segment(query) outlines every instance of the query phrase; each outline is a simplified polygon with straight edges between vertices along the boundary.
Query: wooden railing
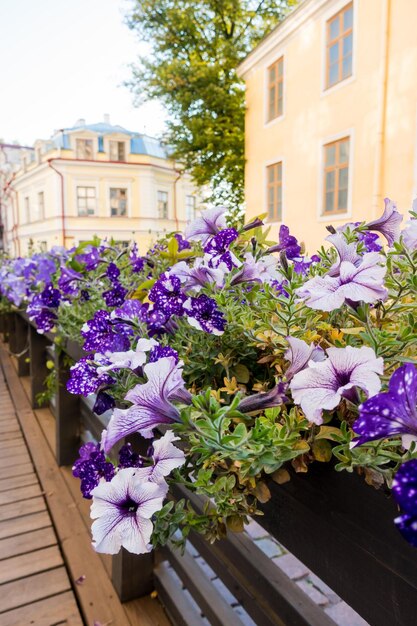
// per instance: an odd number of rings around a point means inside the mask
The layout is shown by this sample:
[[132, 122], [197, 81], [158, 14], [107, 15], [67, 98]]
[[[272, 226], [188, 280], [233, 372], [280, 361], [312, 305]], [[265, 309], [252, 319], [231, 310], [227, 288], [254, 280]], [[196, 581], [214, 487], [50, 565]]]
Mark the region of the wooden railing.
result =
[[[405, 543], [392, 522], [398, 512], [390, 496], [382, 490], [378, 491], [366, 485], [361, 476], [337, 472], [329, 465], [315, 464], [306, 475], [294, 474], [286, 485], [269, 484], [273, 498], [263, 507], [264, 516], [256, 520], [347, 602], [373, 626], [415, 626], [417, 610], [417, 550]], [[335, 623], [318, 607], [244, 534], [232, 535], [211, 545], [194, 533], [189, 540], [255, 622], [261, 626], [290, 625], [299, 626], [329, 626]], [[44, 381], [49, 371], [46, 365], [48, 359], [54, 359], [58, 380], [57, 391], [51, 408], [56, 420], [56, 457], [59, 465], [71, 465], [76, 458], [80, 444], [88, 437], [98, 439], [108, 420], [108, 415], [98, 416], [93, 413], [91, 401], [68, 393], [65, 386], [69, 375], [65, 354], [77, 361], [84, 353], [78, 344], [67, 342], [60, 351], [54, 349], [54, 338], [51, 334], [39, 335], [24, 313], [15, 313], [0, 317], [0, 328], [17, 362], [17, 370], [20, 376], [30, 375], [32, 408], [37, 408], [36, 395], [44, 390]], [[112, 559], [112, 582], [123, 601], [144, 595], [156, 588], [174, 623], [195, 626], [206, 624], [193, 604], [186, 600], [174, 570], [213, 626], [231, 626], [241, 624], [236, 614], [203, 574], [191, 556], [190, 548], [182, 555], [168, 548], [138, 557], [123, 550]], [[203, 500], [177, 486], [174, 497], [188, 497], [197, 510], [203, 506]]]

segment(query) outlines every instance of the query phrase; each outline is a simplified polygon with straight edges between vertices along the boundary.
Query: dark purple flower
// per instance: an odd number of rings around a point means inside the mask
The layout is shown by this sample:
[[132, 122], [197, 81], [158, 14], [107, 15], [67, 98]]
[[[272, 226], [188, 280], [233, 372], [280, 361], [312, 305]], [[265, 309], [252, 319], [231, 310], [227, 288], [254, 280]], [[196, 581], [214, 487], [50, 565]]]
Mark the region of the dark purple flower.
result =
[[397, 472], [392, 483], [392, 488], [393, 496], [404, 513], [395, 519], [394, 521], [398, 529], [406, 540], [417, 548], [417, 458], [404, 463]]
[[223, 334], [226, 325], [226, 321], [221, 311], [219, 310], [215, 301], [204, 294], [202, 294], [197, 297], [189, 298], [184, 304], [184, 309], [186, 312], [188, 321], [191, 326], [211, 334], [219, 335]]
[[102, 415], [107, 411], [113, 409], [115, 406], [115, 402], [114, 398], [104, 391], [100, 389], [97, 394], [95, 402], [93, 408], [93, 412], [98, 415]]
[[85, 265], [85, 270], [90, 271], [96, 269], [100, 262], [100, 251], [97, 247], [91, 246], [83, 253], [79, 254], [75, 256], [75, 260], [80, 263]]
[[378, 219], [368, 223], [364, 226], [366, 230], [377, 231], [384, 235], [388, 242], [389, 246], [392, 246], [394, 242], [399, 240], [400, 236], [400, 225], [403, 218], [401, 214], [397, 211], [397, 207], [396, 203], [387, 198], [384, 199], [385, 206], [383, 215]]
[[178, 243], [178, 251], [180, 252], [183, 250], [192, 248], [190, 242], [185, 239], [184, 239], [180, 233], [176, 233], [174, 236]]
[[183, 315], [183, 304], [186, 299], [185, 295], [181, 290], [181, 282], [179, 278], [173, 275], [162, 274], [150, 290], [148, 296], [150, 301], [154, 303], [154, 309], [169, 316], [174, 315]]
[[125, 288], [115, 279], [113, 283], [113, 288], [107, 291], [103, 292], [102, 296], [105, 302], [108, 307], [117, 307], [122, 305], [125, 300], [128, 290]]
[[212, 255], [216, 255], [225, 253], [228, 249], [231, 243], [237, 239], [239, 235], [235, 229], [231, 228], [227, 228], [219, 232], [213, 237], [207, 243], [204, 248], [204, 252]]
[[280, 281], [276, 280], [271, 282], [271, 286], [278, 294], [283, 296], [287, 298], [289, 297], [289, 292], [284, 288], [289, 285], [287, 280], [284, 280]]
[[52, 284], [48, 284], [45, 288], [40, 295], [40, 299], [43, 305], [50, 308], [58, 308], [60, 303], [61, 295], [59, 290], [54, 288]]
[[264, 225], [264, 223], [260, 218], [256, 218], [251, 222], [250, 222], [242, 227], [241, 232], [246, 232], [255, 228], [260, 227]]
[[87, 290], [81, 290], [80, 293], [80, 301], [85, 302], [87, 302], [89, 299], [90, 301], [90, 295]]
[[298, 243], [297, 239], [289, 233], [289, 229], [286, 225], [281, 225], [279, 232], [279, 243], [276, 245], [268, 249], [268, 253], [285, 251], [286, 257], [290, 260], [295, 258], [299, 256], [301, 251], [301, 247]]
[[42, 294], [36, 294], [28, 305], [26, 310], [30, 320], [36, 324], [37, 329], [40, 334], [50, 331], [54, 327], [57, 317], [56, 312], [43, 304]]
[[94, 393], [102, 386], [108, 385], [113, 383], [114, 379], [106, 373], [99, 375], [96, 367], [91, 361], [91, 357], [82, 357], [75, 365], [70, 368], [71, 375], [66, 386], [68, 391], [73, 394], [87, 396], [92, 393]]
[[101, 310], [95, 312], [93, 319], [86, 322], [81, 329], [81, 335], [85, 338], [84, 349], [87, 352], [97, 352], [104, 353], [108, 351], [113, 352], [122, 351], [127, 351], [130, 346], [129, 336], [132, 332], [125, 324], [116, 324], [111, 320], [109, 312]]
[[148, 362], [155, 362], [162, 358], [167, 357], [172, 357], [175, 359], [175, 363], [178, 363], [179, 359], [178, 352], [169, 346], [163, 346], [157, 345], [150, 351], [149, 356]]
[[133, 299], [128, 299], [122, 304], [120, 308], [115, 309], [111, 314], [111, 319], [116, 321], [120, 320], [126, 322], [131, 322], [136, 323], [146, 321], [146, 318], [149, 306], [148, 304], [142, 304], [139, 300]]
[[407, 363], [396, 370], [391, 377], [387, 392], [377, 394], [364, 402], [359, 408], [359, 417], [354, 423], [352, 428], [360, 436], [355, 441], [358, 446], [369, 441], [400, 435], [417, 437], [417, 368], [413, 363]]
[[358, 232], [358, 238], [363, 244], [366, 252], [378, 252], [382, 250], [382, 246], [377, 242], [379, 238], [378, 234], [370, 232]]
[[84, 498], [91, 499], [91, 491], [99, 484], [101, 477], [110, 482], [115, 473], [115, 469], [112, 463], [106, 461], [104, 452], [100, 450], [100, 445], [92, 442], [82, 445], [79, 451], [79, 459], [76, 460], [72, 468], [73, 476], [81, 479], [81, 490]]
[[58, 286], [62, 293], [66, 295], [77, 295], [79, 289], [80, 283], [83, 279], [82, 275], [74, 270], [65, 266], [62, 266], [60, 276], [58, 280]]
[[120, 275], [120, 270], [115, 263], [111, 262], [108, 266], [106, 271], [106, 275], [112, 283], [114, 283], [118, 284], [118, 280], [117, 280]]
[[143, 461], [140, 455], [132, 449], [131, 443], [127, 443], [121, 447], [119, 453], [119, 468], [138, 467], [143, 467]]
[[129, 257], [132, 270], [134, 273], [138, 273], [142, 271], [144, 267], [145, 263], [145, 260], [141, 257], [139, 256], [138, 251], [138, 247], [136, 243], [132, 246], [132, 248], [129, 254]]

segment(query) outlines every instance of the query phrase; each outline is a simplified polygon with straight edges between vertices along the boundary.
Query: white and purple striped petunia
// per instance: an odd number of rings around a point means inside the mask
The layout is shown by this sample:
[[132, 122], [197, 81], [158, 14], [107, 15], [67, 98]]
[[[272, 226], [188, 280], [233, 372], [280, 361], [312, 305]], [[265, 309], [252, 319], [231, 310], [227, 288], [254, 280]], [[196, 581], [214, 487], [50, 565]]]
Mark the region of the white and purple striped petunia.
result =
[[122, 547], [135, 554], [142, 554], [151, 551], [150, 541], [153, 529], [151, 518], [154, 513], [161, 509], [168, 489], [166, 483], [151, 482], [141, 475], [141, 469], [127, 468], [119, 471], [110, 482], [102, 482], [90, 492], [93, 498], [91, 509], [91, 518], [95, 519], [92, 525], [93, 545], [95, 551], [110, 554], [117, 554]]
[[143, 384], [138, 384], [126, 394], [125, 399], [133, 403], [128, 409], [115, 409], [107, 427], [107, 431], [103, 431], [102, 446], [107, 454], [114, 444], [124, 437], [137, 431], [143, 436], [148, 437], [152, 436], [152, 429], [161, 424], [169, 424], [179, 420], [179, 412], [173, 402], [179, 402], [189, 404], [191, 400], [191, 394], [185, 389], [182, 374], [182, 363], [176, 364], [175, 357], [163, 357], [156, 362], [148, 363], [143, 369], [148, 381]]
[[360, 437], [354, 441], [358, 446], [369, 441], [395, 436], [402, 435], [404, 447], [409, 447], [410, 440], [417, 440], [417, 367], [411, 363], [407, 363], [396, 370], [390, 378], [388, 391], [374, 396], [363, 403], [359, 408], [359, 417], [353, 425], [353, 429]]
[[394, 242], [399, 240], [400, 236], [400, 225], [403, 219], [402, 215], [398, 212], [396, 203], [388, 198], [384, 199], [385, 206], [383, 215], [379, 218], [366, 224], [365, 229], [367, 230], [380, 232], [387, 239], [389, 246], [392, 246]]
[[326, 356], [324, 350], [313, 343], [309, 345], [303, 340], [291, 336], [287, 336], [287, 341], [289, 344], [289, 349], [284, 353], [284, 358], [290, 362], [290, 366], [286, 371], [285, 375], [287, 380], [290, 380], [296, 374], [307, 366], [310, 360], [317, 362], [325, 360]]
[[319, 425], [323, 422], [322, 417], [323, 410], [331, 410], [337, 407], [343, 397], [356, 398], [356, 388], [360, 388], [370, 397], [378, 393], [381, 387], [379, 376], [383, 373], [383, 361], [381, 357], [377, 358], [372, 348], [368, 347], [355, 348], [348, 345], [346, 348], [330, 348], [326, 350], [328, 358], [323, 361], [315, 362], [311, 360], [307, 367], [293, 376], [290, 387], [294, 402], [301, 407], [309, 421]]
[[186, 239], [192, 239], [200, 240], [204, 246], [209, 239], [227, 226], [225, 214], [227, 209], [223, 206], [219, 206], [201, 212], [201, 215], [194, 220], [186, 227], [184, 235]]

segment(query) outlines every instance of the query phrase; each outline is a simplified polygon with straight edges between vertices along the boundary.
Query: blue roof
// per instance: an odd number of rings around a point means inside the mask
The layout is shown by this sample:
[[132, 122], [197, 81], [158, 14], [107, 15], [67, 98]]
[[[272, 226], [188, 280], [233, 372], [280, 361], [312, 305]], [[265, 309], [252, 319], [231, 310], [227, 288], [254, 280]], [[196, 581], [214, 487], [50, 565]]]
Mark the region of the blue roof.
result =
[[117, 133], [125, 134], [130, 136], [130, 151], [132, 154], [145, 155], [162, 158], [167, 158], [167, 151], [162, 145], [158, 139], [136, 132], [128, 130], [121, 126], [102, 122], [94, 124], [76, 125], [72, 127], [61, 129], [61, 133], [53, 138], [57, 147], [66, 148], [69, 146], [68, 132], [79, 130], [88, 130], [96, 133], [100, 136]]

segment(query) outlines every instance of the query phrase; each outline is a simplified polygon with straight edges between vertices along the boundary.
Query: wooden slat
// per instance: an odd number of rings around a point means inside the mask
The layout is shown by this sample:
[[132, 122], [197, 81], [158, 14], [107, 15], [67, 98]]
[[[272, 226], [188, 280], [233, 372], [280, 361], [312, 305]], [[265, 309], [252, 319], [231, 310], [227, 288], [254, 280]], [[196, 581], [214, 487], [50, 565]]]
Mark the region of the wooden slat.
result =
[[0, 509], [0, 521], [20, 517], [41, 511], [46, 510], [46, 505], [44, 500], [41, 496], [37, 498], [33, 498], [27, 501], [22, 501], [10, 504], [3, 505]]
[[1, 626], [41, 626], [83, 626], [74, 597], [72, 593], [68, 591], [33, 603], [1, 614], [0, 619]]
[[32, 498], [41, 496], [42, 494], [39, 484], [31, 485], [13, 489], [8, 491], [0, 492], [0, 505], [16, 502], [24, 500], [28, 500]]
[[167, 562], [161, 562], [155, 569], [155, 585], [158, 592], [158, 596], [161, 600], [171, 618], [176, 626], [206, 626], [207, 624], [201, 615], [183, 592], [181, 582], [177, 577], [172, 569], [168, 566]]
[[19, 427], [17, 422], [16, 419], [12, 419], [0, 423], [0, 436], [4, 434], [5, 433], [11, 433], [9, 432], [19, 433]]
[[25, 533], [34, 531], [41, 528], [51, 526], [51, 521], [47, 512], [48, 511], [43, 511], [29, 515], [0, 522], [0, 539], [16, 536]]
[[242, 626], [241, 620], [205, 575], [202, 569], [187, 550], [182, 556], [178, 550], [165, 549], [161, 552], [167, 557], [186, 588], [191, 594], [212, 626]]
[[[27, 463], [22, 465], [17, 466], [13, 466], [13, 476], [20, 476], [28, 474], [33, 472], [33, 468], [32, 463]], [[0, 480], [8, 478], [10, 474], [10, 463], [8, 467], [0, 468]]]
[[[92, 624], [96, 621], [119, 626], [128, 626], [128, 618], [102, 565], [99, 557], [91, 547], [91, 537], [79, 514], [72, 497], [58, 468], [51, 450], [44, 437], [26, 396], [22, 391], [20, 381], [2, 346], [0, 350], [3, 369], [13, 399], [20, 424], [31, 452], [40, 482], [43, 489], [70, 575], [73, 580], [85, 575], [84, 585], [76, 585], [75, 590], [87, 624]], [[25, 503], [33, 502], [37, 499], [31, 499]]]
[[[28, 453], [26, 452], [25, 452], [15, 456], [13, 460], [13, 467], [27, 464], [31, 462], [31, 460]], [[10, 466], [10, 459], [0, 457], [0, 468], [9, 468]]]
[[1, 439], [4, 441], [9, 440], [13, 440], [21, 436], [20, 430], [15, 430], [8, 432], [3, 432], [1, 435]]
[[0, 492], [6, 491], [17, 488], [31, 485], [38, 484], [38, 480], [35, 473], [31, 473], [20, 476], [13, 476], [10, 478], [0, 480]]
[[36, 530], [32, 530], [23, 534], [2, 539], [0, 539], [0, 559], [7, 559], [11, 557], [48, 547], [56, 544], [57, 540], [52, 526]]
[[55, 595], [70, 589], [70, 585], [68, 577], [64, 567], [60, 567], [56, 569], [26, 577], [22, 579], [4, 584], [0, 586], [0, 613]]
[[0, 593], [2, 584], [17, 580], [35, 574], [48, 571], [63, 565], [62, 557], [57, 546], [50, 546], [31, 552], [8, 558], [0, 561]]
[[4, 450], [17, 445], [20, 445], [25, 442], [21, 433], [14, 439], [3, 440], [1, 437], [0, 444], [0, 452]]
[[130, 601], [123, 604], [124, 608], [132, 626], [172, 626], [161, 604], [158, 599], [150, 596], [146, 596], [137, 600]]
[[13, 459], [13, 464], [14, 462], [14, 458], [19, 455], [20, 455], [25, 452], [26, 449], [23, 441], [15, 445], [2, 449], [0, 452], [2, 458], [6, 458]]

